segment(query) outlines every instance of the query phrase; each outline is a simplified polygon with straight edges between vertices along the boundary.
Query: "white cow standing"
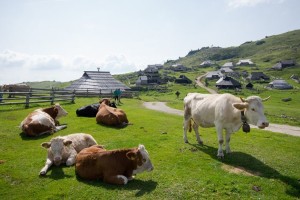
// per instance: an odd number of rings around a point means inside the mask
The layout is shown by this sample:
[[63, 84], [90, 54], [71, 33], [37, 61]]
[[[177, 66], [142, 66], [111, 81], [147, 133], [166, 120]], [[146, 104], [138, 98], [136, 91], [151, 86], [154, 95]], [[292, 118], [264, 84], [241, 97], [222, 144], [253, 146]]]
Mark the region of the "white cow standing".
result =
[[223, 129], [225, 129], [226, 135], [226, 153], [231, 153], [230, 146], [230, 140], [231, 134], [239, 130], [243, 123], [242, 118], [242, 110], [246, 119], [247, 123], [257, 126], [262, 129], [269, 126], [269, 124], [264, 114], [264, 108], [262, 102], [267, 100], [270, 97], [263, 99], [257, 96], [251, 96], [245, 99], [237, 97], [233, 95], [229, 94], [211, 94], [189, 93], [184, 99], [184, 133], [183, 137], [185, 142], [188, 143], [187, 134], [187, 128], [191, 133], [192, 120], [193, 122], [193, 128], [195, 132], [197, 140], [199, 144], [203, 144], [203, 142], [200, 138], [198, 128], [199, 126], [204, 127], [216, 127], [218, 138], [219, 146], [217, 154], [218, 157], [224, 157], [222, 146], [224, 141], [223, 136]]
[[72, 166], [75, 162], [76, 156], [82, 149], [98, 144], [95, 140], [91, 135], [82, 133], [74, 133], [76, 134], [71, 134], [63, 137], [59, 136], [51, 139], [50, 142], [46, 142], [42, 143], [42, 147], [46, 148], [48, 153], [45, 165], [40, 171], [40, 175], [45, 175], [50, 167], [54, 164], [58, 166], [62, 163], [66, 163], [67, 166]]

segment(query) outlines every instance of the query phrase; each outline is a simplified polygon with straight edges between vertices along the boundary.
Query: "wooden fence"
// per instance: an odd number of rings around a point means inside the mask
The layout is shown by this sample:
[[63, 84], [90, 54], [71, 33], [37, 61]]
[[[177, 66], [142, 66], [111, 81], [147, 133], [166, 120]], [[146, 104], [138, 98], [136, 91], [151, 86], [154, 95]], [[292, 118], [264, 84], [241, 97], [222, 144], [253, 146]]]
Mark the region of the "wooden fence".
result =
[[[113, 90], [93, 90], [89, 89], [68, 91], [67, 90], [51, 89], [47, 89], [31, 88], [29, 92], [4, 92], [0, 91], [0, 106], [5, 105], [24, 104], [27, 109], [31, 103], [42, 103], [49, 102], [52, 106], [55, 102], [66, 101], [70, 101], [71, 103], [75, 103], [75, 97], [90, 97], [109, 98], [113, 97]], [[123, 91], [121, 97], [131, 98], [137, 94], [131, 91]], [[10, 98], [7, 97], [10, 96]]]
[[[78, 97], [91, 97], [108, 98], [112, 98], [114, 90], [104, 90], [98, 89], [100, 90], [92, 89], [80, 89], [76, 90], [73, 90], [73, 93]], [[122, 91], [121, 97], [130, 98], [132, 98], [137, 95], [137, 92], [129, 91]]]
[[5, 105], [24, 104], [26, 109], [27, 108], [28, 108], [30, 104], [37, 103], [44, 103], [48, 102], [52, 105], [56, 102], [66, 101], [70, 101], [72, 103], [76, 102], [75, 101], [75, 94], [72, 92], [60, 91], [52, 89], [43, 89], [33, 88], [28, 92], [0, 92], [0, 105]]

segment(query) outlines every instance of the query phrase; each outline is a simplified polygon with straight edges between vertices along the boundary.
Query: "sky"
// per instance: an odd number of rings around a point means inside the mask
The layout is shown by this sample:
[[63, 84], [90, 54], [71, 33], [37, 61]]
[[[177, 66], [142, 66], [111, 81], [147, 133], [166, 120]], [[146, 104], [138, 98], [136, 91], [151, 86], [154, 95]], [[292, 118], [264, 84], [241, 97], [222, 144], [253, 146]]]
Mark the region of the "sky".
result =
[[247, 41], [255, 41], [271, 35], [275, 35], [298, 29], [300, 29], [300, 0], [295, 0], [0, 0], [0, 85], [5, 84], [18, 83], [30, 81], [70, 81], [80, 78], [84, 71], [95, 71], [98, 67], [102, 71], [108, 71], [112, 74], [121, 74], [145, 69], [149, 64], [162, 64], [168, 60], [172, 60], [186, 56], [189, 51], [209, 46], [216, 46], [223, 47], [238, 46]]

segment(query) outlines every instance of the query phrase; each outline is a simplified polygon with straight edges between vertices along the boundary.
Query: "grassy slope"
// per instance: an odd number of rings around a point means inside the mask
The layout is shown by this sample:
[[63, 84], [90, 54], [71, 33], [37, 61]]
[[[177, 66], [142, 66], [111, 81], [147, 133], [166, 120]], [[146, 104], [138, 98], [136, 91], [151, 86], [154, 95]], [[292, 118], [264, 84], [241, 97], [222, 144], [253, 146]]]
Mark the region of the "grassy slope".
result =
[[209, 59], [212, 60], [217, 61], [217, 64], [222, 65], [226, 62], [231, 61], [237, 62], [240, 59], [250, 58], [256, 63], [261, 66], [266, 67], [271, 67], [277, 62], [281, 60], [289, 59], [293, 59], [299, 63], [300, 61], [300, 56], [299, 52], [300, 44], [300, 30], [293, 31], [282, 34], [267, 37], [259, 41], [264, 41], [264, 43], [259, 45], [257, 43], [258, 41], [246, 42], [238, 47], [220, 48], [215, 47], [211, 48], [203, 48], [199, 50], [195, 51], [195, 53], [191, 54], [169, 63], [169, 65], [176, 63], [180, 63], [185, 65], [189, 67], [194, 66], [198, 66], [202, 62]]
[[[94, 118], [79, 118], [75, 116], [75, 110], [80, 106], [96, 102], [97, 98], [81, 98], [76, 100], [76, 104], [62, 104], [69, 113], [67, 117], [61, 119], [60, 123], [68, 123], [68, 128], [54, 135], [64, 135], [77, 132], [84, 132], [92, 134], [99, 144], [104, 144], [109, 149], [131, 147], [144, 144], [149, 152], [155, 168], [153, 172], [136, 175], [136, 179], [125, 186], [114, 186], [105, 184], [100, 181], [86, 181], [78, 179], [75, 174], [74, 167], [53, 167], [43, 179], [37, 175], [44, 164], [47, 151], [39, 146], [43, 141], [49, 141], [52, 136], [46, 136], [39, 138], [27, 138], [22, 136], [17, 126], [30, 111], [37, 108], [24, 109], [20, 106], [0, 107], [0, 122], [6, 126], [0, 126], [0, 160], [5, 160], [0, 166], [0, 191], [2, 199], [60, 199], [64, 198], [73, 199], [130, 199], [137, 197], [144, 199], [197, 199], [201, 198], [214, 199], [290, 199], [300, 196], [299, 169], [300, 162], [298, 154], [300, 150], [300, 138], [259, 130], [252, 130], [250, 134], [245, 134], [240, 131], [232, 136], [231, 147], [234, 153], [223, 160], [216, 159], [217, 145], [216, 134], [214, 128], [200, 129], [205, 146], [198, 146], [193, 133], [188, 135], [190, 144], [184, 144], [182, 137], [182, 117], [148, 110], [143, 108], [139, 99], [123, 99], [124, 104], [120, 107], [126, 111], [129, 120], [134, 124], [123, 129], [116, 129], [97, 125]], [[222, 168], [231, 169], [241, 169], [257, 175], [253, 176], [232, 173]], [[256, 192], [252, 187], [258, 187], [262, 191]]]

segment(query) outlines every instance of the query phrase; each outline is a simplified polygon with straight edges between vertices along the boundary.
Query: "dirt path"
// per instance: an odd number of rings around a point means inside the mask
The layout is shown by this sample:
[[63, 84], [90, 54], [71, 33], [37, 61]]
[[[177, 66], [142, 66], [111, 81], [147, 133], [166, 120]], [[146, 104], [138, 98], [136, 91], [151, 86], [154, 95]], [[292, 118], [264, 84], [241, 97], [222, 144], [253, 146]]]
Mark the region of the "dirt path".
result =
[[[268, 131], [286, 134], [300, 137], [300, 127], [285, 125], [274, 124], [270, 124], [268, 128], [262, 129]], [[172, 114], [183, 116], [183, 111], [181, 110], [174, 109], [167, 106], [165, 102], [144, 102], [143, 104], [146, 108], [158, 111], [167, 113]], [[257, 128], [256, 126], [252, 126], [251, 124], [251, 128]]]
[[198, 77], [196, 80], [196, 84], [201, 87], [205, 89], [210, 93], [212, 94], [216, 94], [218, 93], [214, 90], [205, 86], [206, 85], [202, 84], [201, 79], [205, 77], [207, 74], [207, 73], [203, 75]]

